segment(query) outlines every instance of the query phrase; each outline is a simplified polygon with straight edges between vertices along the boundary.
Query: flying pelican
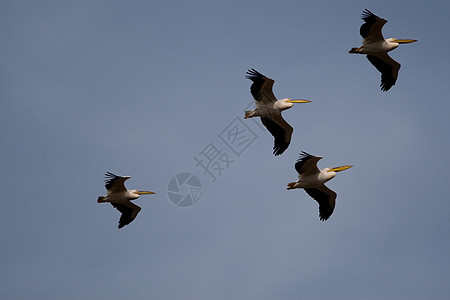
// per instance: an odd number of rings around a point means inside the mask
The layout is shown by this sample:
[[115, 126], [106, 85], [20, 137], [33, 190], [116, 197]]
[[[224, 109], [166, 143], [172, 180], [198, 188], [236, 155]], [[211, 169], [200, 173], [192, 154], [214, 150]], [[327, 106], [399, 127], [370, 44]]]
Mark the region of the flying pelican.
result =
[[314, 156], [303, 151], [300, 156], [295, 165], [295, 168], [298, 173], [298, 181], [289, 183], [288, 184], [287, 190], [301, 188], [305, 190], [307, 194], [317, 201], [319, 205], [319, 217], [321, 221], [327, 220], [332, 214], [335, 207], [335, 201], [337, 194], [323, 184], [335, 177], [336, 173], [353, 167], [351, 165], [347, 165], [333, 168], [325, 168], [319, 171], [317, 167], [317, 162], [323, 157], [319, 156]]
[[142, 208], [130, 202], [140, 197], [139, 195], [151, 194], [155, 194], [154, 192], [146, 191], [140, 191], [136, 189], [132, 190], [127, 190], [124, 185], [124, 182], [130, 178], [130, 176], [118, 176], [108, 172], [104, 175], [106, 176], [105, 182], [105, 186], [107, 190], [107, 196], [102, 196], [98, 197], [98, 203], [110, 202], [114, 208], [115, 207], [122, 214], [120, 218], [118, 227], [119, 229], [130, 223], [134, 220], [141, 209]]
[[279, 100], [274, 96], [272, 89], [274, 81], [253, 69], [247, 71], [247, 75], [246, 78], [252, 80], [252, 84], [250, 90], [253, 97], [255, 99], [256, 109], [249, 111], [245, 111], [245, 119], [255, 117], [260, 117], [263, 124], [274, 137], [273, 155], [281, 155], [289, 146], [293, 129], [282, 117], [281, 112], [292, 107], [296, 103], [307, 103], [312, 101], [298, 99], [294, 100], [287, 98]]
[[392, 38], [384, 39], [382, 33], [382, 28], [387, 21], [375, 15], [367, 9], [362, 14], [362, 19], [366, 22], [360, 26], [360, 33], [363, 38], [363, 45], [358, 48], [352, 48], [348, 53], [363, 54], [367, 54], [367, 58], [381, 74], [381, 84], [380, 86], [382, 91], [388, 91], [396, 82], [399, 70], [401, 65], [390, 57], [387, 53], [388, 52], [397, 48], [401, 44], [412, 43], [418, 41], [413, 39], [400, 39]]

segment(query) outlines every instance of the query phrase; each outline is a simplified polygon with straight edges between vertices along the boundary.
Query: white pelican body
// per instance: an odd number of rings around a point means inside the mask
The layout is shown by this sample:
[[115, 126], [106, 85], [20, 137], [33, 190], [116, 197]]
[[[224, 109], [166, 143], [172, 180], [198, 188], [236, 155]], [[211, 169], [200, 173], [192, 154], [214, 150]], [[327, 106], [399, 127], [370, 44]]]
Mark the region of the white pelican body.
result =
[[399, 43], [397, 43], [395, 38], [388, 38], [390, 39], [385, 39], [377, 41], [371, 42], [369, 41], [363, 42], [363, 46], [358, 50], [358, 54], [371, 54], [373, 55], [384, 54], [395, 49], [399, 46]]
[[289, 98], [283, 98], [285, 99], [281, 99], [274, 102], [257, 102], [256, 105], [256, 109], [255, 109], [251, 111], [246, 111], [246, 115], [245, 118], [260, 117], [273, 116], [271, 117], [277, 116], [281, 117], [281, 112], [284, 110], [291, 108], [294, 104], [292, 102], [288, 102], [293, 100]]
[[387, 53], [397, 48], [400, 44], [416, 42], [418, 40], [406, 39], [400, 39], [392, 38], [384, 39], [382, 32], [382, 28], [387, 21], [387, 20], [378, 17], [366, 9], [362, 14], [362, 18], [365, 22], [360, 28], [360, 33], [363, 38], [363, 45], [358, 48], [352, 48], [348, 53], [362, 54], [366, 54], [368, 59], [382, 75], [381, 78], [381, 87], [382, 91], [388, 91], [396, 82], [399, 70], [401, 65], [390, 57]]
[[[319, 187], [336, 176], [336, 172], [331, 170], [331, 168], [326, 168], [322, 170], [320, 170], [317, 174], [317, 172], [310, 174], [305, 174], [302, 176], [299, 175], [299, 178], [297, 182], [295, 182], [293, 186], [288, 189], [303, 188], [301, 189], [308, 188], [315, 188]], [[323, 157], [315, 157], [318, 158], [317, 160], [321, 159]]]
[[298, 181], [289, 183], [287, 189], [289, 190], [299, 188], [303, 189], [314, 199], [319, 203], [319, 217], [321, 221], [325, 221], [330, 217], [334, 210], [337, 194], [323, 184], [335, 177], [336, 173], [353, 167], [349, 165], [333, 168], [325, 168], [320, 171], [317, 167], [317, 162], [323, 157], [311, 155], [305, 152], [302, 152], [299, 159], [296, 163], [295, 168], [298, 173]]
[[273, 154], [278, 155], [282, 154], [288, 147], [290, 143], [293, 129], [283, 118], [281, 114], [282, 111], [291, 108], [296, 103], [307, 103], [312, 101], [306, 100], [293, 100], [289, 98], [286, 98], [279, 100], [274, 96], [272, 89], [274, 82], [275, 81], [252, 69], [247, 72], [247, 78], [252, 80], [251, 93], [255, 101], [256, 108], [251, 111], [245, 111], [245, 119], [255, 117], [260, 117], [263, 124], [274, 137], [274, 141]]
[[130, 178], [130, 176], [118, 176], [108, 172], [106, 174], [105, 186], [107, 190], [107, 195], [98, 197], [98, 203], [110, 202], [112, 205], [114, 207], [122, 213], [119, 223], [118, 227], [119, 229], [126, 225], [130, 223], [134, 220], [141, 209], [140, 207], [130, 202], [136, 199], [141, 195], [148, 194], [154, 194], [154, 192], [146, 191], [140, 191], [136, 189], [132, 190], [127, 190], [124, 185], [124, 182]]

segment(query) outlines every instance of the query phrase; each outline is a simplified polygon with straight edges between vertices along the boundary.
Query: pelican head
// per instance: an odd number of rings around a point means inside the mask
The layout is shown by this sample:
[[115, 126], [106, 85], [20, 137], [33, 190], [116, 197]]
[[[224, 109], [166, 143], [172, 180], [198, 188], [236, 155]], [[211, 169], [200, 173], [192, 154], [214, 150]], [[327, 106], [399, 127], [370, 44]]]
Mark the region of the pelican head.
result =
[[281, 106], [278, 106], [282, 108], [280, 109], [283, 110], [290, 108], [295, 104], [293, 103], [308, 103], [312, 101], [300, 99], [294, 99], [286, 98], [284, 99], [279, 100], [277, 104]]
[[406, 44], [416, 42], [418, 41], [414, 39], [400, 39], [394, 38], [390, 38], [386, 40], [393, 43], [402, 44]]
[[331, 168], [326, 168], [321, 171], [321, 176], [325, 182], [335, 177], [337, 172], [339, 172], [348, 169], [352, 167], [351, 165], [346, 165], [344, 166], [337, 167]]

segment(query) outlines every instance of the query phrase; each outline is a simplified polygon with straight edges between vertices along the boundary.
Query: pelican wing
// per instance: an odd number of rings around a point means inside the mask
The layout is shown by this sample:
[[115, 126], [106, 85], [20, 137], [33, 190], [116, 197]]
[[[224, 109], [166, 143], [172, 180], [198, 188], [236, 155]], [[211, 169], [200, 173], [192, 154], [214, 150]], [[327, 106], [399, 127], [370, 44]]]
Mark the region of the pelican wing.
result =
[[388, 54], [380, 54], [378, 55], [367, 55], [367, 59], [372, 63], [381, 74], [381, 82], [380, 86], [383, 91], [388, 91], [396, 82], [398, 75], [399, 70], [401, 65], [390, 57]]
[[293, 128], [284, 120], [281, 115], [277, 116], [272, 116], [271, 118], [267, 117], [261, 117], [262, 124], [267, 128], [274, 138], [273, 154], [278, 155], [282, 154], [288, 147], [290, 143], [293, 130]]
[[302, 151], [299, 158], [296, 163], [295, 166], [296, 171], [298, 172], [299, 176], [305, 176], [319, 173], [320, 171], [317, 166], [317, 162], [323, 157], [319, 156], [314, 156], [303, 151]]
[[366, 22], [360, 26], [360, 33], [364, 40], [363, 44], [365, 43], [379, 41], [384, 41], [382, 33], [382, 28], [387, 21], [387, 20], [381, 18], [375, 15], [367, 9], [362, 12], [362, 19]]
[[138, 206], [128, 201], [129, 202], [119, 203], [115, 203], [111, 202], [112, 206], [116, 208], [122, 214], [120, 218], [118, 227], [119, 229], [129, 224], [134, 220], [141, 209], [142, 208]]
[[113, 193], [118, 192], [122, 192], [127, 190], [124, 185], [125, 181], [130, 178], [129, 176], [121, 177], [109, 172], [108, 171], [105, 175], [106, 179], [105, 180], [105, 186], [108, 191], [108, 192]]
[[319, 217], [321, 221], [327, 220], [332, 214], [334, 210], [335, 206], [335, 202], [337, 195], [335, 192], [323, 185], [320, 186], [315, 188], [305, 188], [305, 190], [308, 194], [310, 196], [318, 202], [319, 206]]
[[247, 71], [247, 75], [246, 78], [251, 80], [253, 83], [251, 86], [250, 90], [253, 97], [256, 101], [266, 102], [267, 103], [276, 102], [277, 100], [273, 93], [272, 88], [275, 81], [263, 75], [257, 71], [253, 69]]

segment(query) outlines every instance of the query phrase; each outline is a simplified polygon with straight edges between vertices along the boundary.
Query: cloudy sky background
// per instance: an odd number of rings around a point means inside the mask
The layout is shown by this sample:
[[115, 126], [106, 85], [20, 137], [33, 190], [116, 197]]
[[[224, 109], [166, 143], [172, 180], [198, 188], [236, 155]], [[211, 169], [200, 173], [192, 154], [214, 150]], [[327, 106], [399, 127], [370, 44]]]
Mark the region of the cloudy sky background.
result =
[[[4, 299], [450, 299], [449, 182], [449, 55], [450, 1], [353, 1], [0, 1], [1, 73], [0, 88], [2, 108], [0, 112], [2, 205], [0, 213], [0, 297]], [[218, 137], [236, 117], [243, 118], [243, 111], [252, 101], [245, 72], [252, 67], [275, 80], [275, 96], [310, 99], [313, 103], [296, 105], [283, 116], [295, 128], [290, 148], [280, 157], [272, 156], [272, 137], [251, 120], [244, 120], [258, 137], [237, 157]], [[347, 54], [350, 48], [361, 45], [360, 16], [365, 7], [389, 21], [384, 28], [384, 37], [415, 38], [418, 43], [401, 46], [390, 55], [402, 64], [397, 83], [388, 93], [379, 91], [380, 75], [363, 56]], [[286, 183], [297, 180], [294, 164], [301, 150], [324, 157], [318, 167], [352, 164], [354, 168], [341, 173], [327, 185], [338, 193], [336, 210], [327, 222], [319, 221], [317, 204], [301, 190], [285, 191]], [[105, 194], [103, 176], [106, 171], [132, 176], [126, 187], [155, 191], [157, 195], [143, 196], [135, 202], [143, 208], [135, 221], [121, 230], [116, 229], [119, 213], [108, 204], [96, 204], [97, 196]], [[191, 208], [180, 208], [168, 201], [167, 186], [172, 176], [184, 172], [193, 173], [202, 183], [202, 198]], [[193, 161], [212, 142], [233, 161], [213, 182]]]

